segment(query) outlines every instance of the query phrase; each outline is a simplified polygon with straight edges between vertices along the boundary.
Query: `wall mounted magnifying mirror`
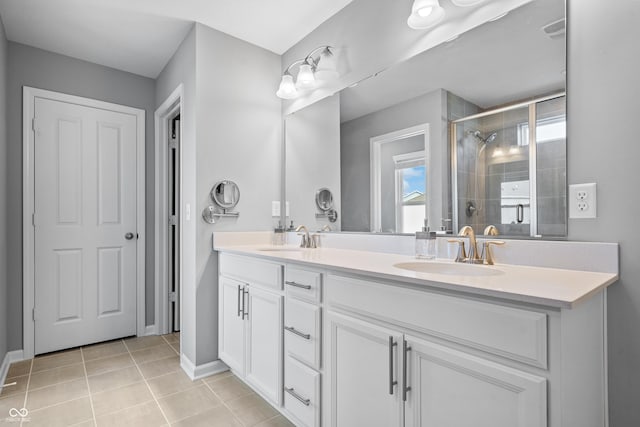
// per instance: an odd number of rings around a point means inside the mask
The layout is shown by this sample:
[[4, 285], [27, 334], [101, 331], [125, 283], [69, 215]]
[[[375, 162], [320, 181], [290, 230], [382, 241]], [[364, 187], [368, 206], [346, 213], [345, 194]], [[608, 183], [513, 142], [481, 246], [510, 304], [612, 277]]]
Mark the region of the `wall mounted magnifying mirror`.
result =
[[238, 185], [234, 182], [230, 180], [223, 180], [216, 183], [213, 187], [210, 193], [211, 200], [214, 202], [215, 206], [211, 205], [205, 208], [202, 214], [203, 219], [208, 223], [212, 224], [215, 223], [215, 219], [221, 217], [239, 217], [239, 212], [229, 212], [229, 210], [234, 208], [238, 204], [240, 197], [240, 191]]
[[238, 203], [240, 196], [240, 192], [236, 183], [229, 180], [224, 180], [215, 184], [210, 193], [212, 200], [220, 207], [225, 210], [234, 208]]
[[333, 223], [337, 221], [338, 214], [334, 207], [334, 202], [333, 195], [330, 189], [326, 188], [320, 188], [316, 193], [315, 202], [316, 200], [316, 205], [320, 213], [316, 213], [316, 219], [326, 218]]

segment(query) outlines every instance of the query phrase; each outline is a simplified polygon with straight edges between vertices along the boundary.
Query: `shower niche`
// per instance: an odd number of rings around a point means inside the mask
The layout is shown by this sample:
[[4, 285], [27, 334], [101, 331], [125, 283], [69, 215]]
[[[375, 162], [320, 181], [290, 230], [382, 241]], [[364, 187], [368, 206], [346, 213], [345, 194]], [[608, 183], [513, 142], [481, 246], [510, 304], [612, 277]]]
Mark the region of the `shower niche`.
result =
[[450, 125], [452, 168], [452, 209], [455, 230], [465, 225], [470, 225], [477, 231], [481, 231], [488, 225], [495, 225], [502, 236], [525, 237], [550, 239], [567, 237], [566, 182], [566, 113], [564, 93], [550, 96], [487, 111], [452, 121]]

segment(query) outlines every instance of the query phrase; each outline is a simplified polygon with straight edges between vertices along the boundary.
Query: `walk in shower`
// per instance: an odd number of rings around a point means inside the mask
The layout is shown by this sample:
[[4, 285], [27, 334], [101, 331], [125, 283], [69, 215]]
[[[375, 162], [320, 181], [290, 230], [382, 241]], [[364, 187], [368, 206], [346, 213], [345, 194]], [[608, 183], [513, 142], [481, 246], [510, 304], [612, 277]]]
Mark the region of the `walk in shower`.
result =
[[564, 93], [502, 108], [495, 109], [456, 120], [451, 122], [453, 201], [454, 226], [456, 230], [465, 225], [470, 225], [480, 233], [489, 224], [496, 225], [501, 235], [522, 237], [563, 238], [567, 232], [566, 185], [566, 113]]

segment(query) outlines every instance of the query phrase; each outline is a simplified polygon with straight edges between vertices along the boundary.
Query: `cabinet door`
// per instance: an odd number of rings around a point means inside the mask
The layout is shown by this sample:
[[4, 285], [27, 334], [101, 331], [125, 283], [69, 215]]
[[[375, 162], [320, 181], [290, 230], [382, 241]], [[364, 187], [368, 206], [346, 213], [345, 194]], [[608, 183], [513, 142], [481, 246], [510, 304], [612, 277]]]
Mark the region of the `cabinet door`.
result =
[[327, 318], [327, 329], [329, 336], [327, 369], [328, 373], [329, 399], [328, 415], [331, 426], [340, 427], [364, 426], [371, 427], [386, 427], [401, 426], [403, 422], [402, 402], [400, 394], [400, 386], [392, 383], [398, 380], [399, 368], [398, 345], [401, 341], [401, 333], [329, 311]]
[[219, 357], [223, 361], [234, 371], [240, 376], [244, 376], [245, 344], [245, 322], [243, 319], [242, 311], [243, 291], [246, 285], [235, 280], [220, 276], [219, 279]]
[[256, 388], [266, 397], [279, 406], [282, 402], [283, 360], [283, 315], [282, 296], [251, 286], [247, 297], [248, 307], [246, 380]]
[[546, 379], [414, 337], [406, 336], [407, 344], [410, 348], [407, 354], [408, 380], [406, 386], [411, 387], [405, 407], [406, 426], [471, 427], [542, 427], [547, 425], [546, 386]]

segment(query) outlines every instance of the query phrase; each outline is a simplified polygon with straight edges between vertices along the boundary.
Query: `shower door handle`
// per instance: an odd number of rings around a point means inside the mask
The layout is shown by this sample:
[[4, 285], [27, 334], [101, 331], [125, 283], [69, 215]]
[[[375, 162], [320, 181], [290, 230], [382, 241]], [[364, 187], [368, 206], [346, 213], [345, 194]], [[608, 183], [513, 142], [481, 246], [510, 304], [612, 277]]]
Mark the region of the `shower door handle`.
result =
[[517, 223], [521, 224], [524, 220], [524, 206], [523, 204], [520, 204], [516, 205], [516, 215]]

